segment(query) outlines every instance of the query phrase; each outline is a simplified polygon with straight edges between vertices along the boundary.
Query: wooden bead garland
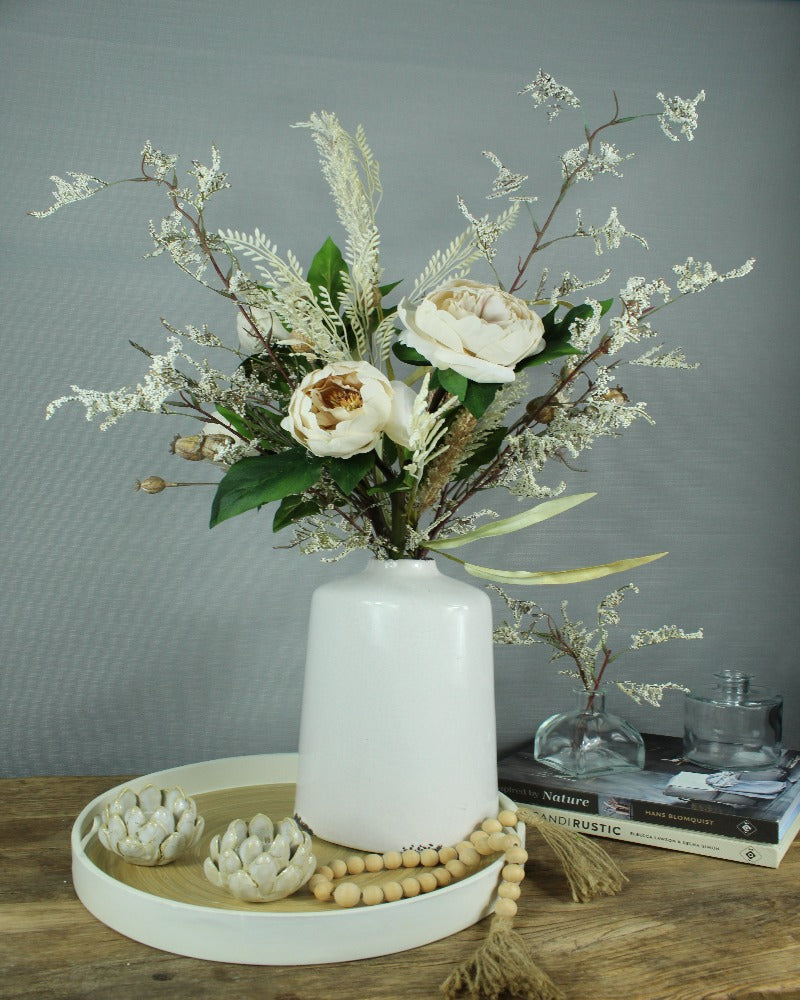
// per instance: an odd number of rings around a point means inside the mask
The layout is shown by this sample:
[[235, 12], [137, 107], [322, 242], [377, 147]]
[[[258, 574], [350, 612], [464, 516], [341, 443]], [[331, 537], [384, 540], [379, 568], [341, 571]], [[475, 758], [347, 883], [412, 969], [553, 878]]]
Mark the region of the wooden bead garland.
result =
[[[525, 876], [524, 866], [528, 855], [515, 831], [518, 821], [516, 811], [502, 810], [497, 817], [488, 817], [467, 840], [437, 849], [392, 851], [382, 854], [354, 855], [319, 866], [307, 885], [318, 901], [333, 901], [340, 907], [351, 908], [361, 904], [369, 906], [411, 898], [434, 891], [466, 876], [480, 865], [482, 858], [497, 854], [504, 854], [504, 864], [494, 912], [502, 916], [515, 916], [521, 890], [520, 885]], [[368, 885], [364, 889], [350, 881], [333, 884], [347, 875], [374, 874], [383, 871], [398, 872], [398, 876], [382, 885]], [[420, 871], [400, 878], [400, 869]]]

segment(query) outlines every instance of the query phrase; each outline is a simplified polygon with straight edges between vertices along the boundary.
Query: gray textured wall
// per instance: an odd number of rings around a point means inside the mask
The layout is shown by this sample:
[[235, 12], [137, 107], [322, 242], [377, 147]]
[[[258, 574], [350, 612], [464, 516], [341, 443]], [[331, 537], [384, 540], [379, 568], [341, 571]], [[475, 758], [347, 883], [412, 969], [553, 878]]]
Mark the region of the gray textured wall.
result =
[[[133, 492], [133, 480], [155, 472], [174, 479], [186, 471], [166, 450], [176, 425], [163, 418], [137, 414], [102, 435], [75, 406], [45, 425], [44, 405], [74, 383], [105, 389], [136, 381], [143, 369], [127, 338], [161, 348], [160, 318], [221, 328], [231, 320], [220, 303], [162, 259], [148, 261], [147, 221], [162, 209], [149, 187], [124, 186], [38, 223], [24, 211], [49, 205], [49, 175], [74, 168], [111, 178], [133, 175], [144, 139], [191, 160], [218, 143], [235, 187], [217, 200], [213, 224], [246, 230], [259, 227], [305, 260], [337, 225], [307, 134], [287, 127], [320, 107], [336, 111], [348, 128], [363, 122], [384, 174], [381, 222], [387, 277], [411, 275], [461, 228], [455, 193], [478, 205], [493, 175], [480, 151], [487, 148], [529, 173], [542, 198], [557, 183], [556, 154], [581, 141], [582, 116], [565, 113], [550, 130], [517, 93], [543, 67], [582, 96], [587, 121], [601, 122], [615, 87], [626, 110], [658, 110], [655, 94], [708, 94], [695, 143], [669, 144], [653, 122], [616, 137], [638, 156], [625, 167], [626, 180], [598, 179], [572, 199], [596, 220], [613, 204], [630, 228], [650, 238], [648, 255], [632, 244], [610, 260], [617, 276], [663, 273], [690, 253], [728, 269], [755, 255], [758, 271], [665, 314], [665, 336], [703, 364], [696, 374], [647, 372], [625, 386], [647, 402], [659, 425], [633, 427], [620, 442], [601, 442], [570, 478], [570, 490], [597, 489], [599, 498], [541, 531], [475, 552], [476, 561], [521, 566], [569, 566], [669, 548], [670, 557], [635, 573], [642, 592], [625, 607], [628, 630], [671, 622], [707, 630], [704, 643], [669, 643], [628, 663], [642, 679], [672, 679], [692, 686], [723, 665], [749, 669], [786, 696], [786, 737], [800, 745], [800, 700], [793, 626], [797, 607], [797, 312], [798, 4], [761, 0], [656, 0], [547, 3], [414, 0], [383, 7], [362, 0], [274, 2], [190, 0], [4, 0], [0, 3], [2, 320], [3, 498], [0, 700], [0, 774], [140, 771], [223, 755], [296, 749], [307, 603], [316, 582], [357, 569], [358, 558], [330, 567], [273, 546], [268, 515], [249, 514], [208, 532], [209, 492], [198, 488], [149, 497]], [[521, 739], [568, 700], [568, 685], [537, 647], [498, 650], [496, 687], [501, 746]], [[637, 707], [620, 696], [613, 705], [641, 728], [679, 732], [682, 702], [673, 696], [660, 711]], [[554, 606], [566, 595], [585, 619], [611, 584], [601, 581], [543, 595]], [[587, 254], [563, 264], [588, 274], [605, 263]]]

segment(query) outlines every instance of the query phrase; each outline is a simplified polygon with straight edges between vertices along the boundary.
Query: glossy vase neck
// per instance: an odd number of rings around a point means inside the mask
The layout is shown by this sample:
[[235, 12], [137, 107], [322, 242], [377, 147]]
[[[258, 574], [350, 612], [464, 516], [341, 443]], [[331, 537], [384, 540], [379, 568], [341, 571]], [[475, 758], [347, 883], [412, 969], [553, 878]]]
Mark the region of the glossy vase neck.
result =
[[376, 575], [382, 575], [400, 578], [418, 578], [423, 579], [441, 575], [438, 567], [433, 559], [404, 559], [395, 560], [391, 559], [385, 560], [373, 559], [366, 566], [364, 572]]

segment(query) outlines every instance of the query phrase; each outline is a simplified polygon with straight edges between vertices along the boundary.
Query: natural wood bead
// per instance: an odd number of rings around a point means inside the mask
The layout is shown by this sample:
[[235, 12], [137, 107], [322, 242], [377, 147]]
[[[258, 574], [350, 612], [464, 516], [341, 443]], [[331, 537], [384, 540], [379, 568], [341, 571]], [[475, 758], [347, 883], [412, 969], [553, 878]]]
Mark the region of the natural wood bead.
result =
[[404, 897], [409, 898], [415, 897], [419, 895], [421, 891], [421, 886], [419, 880], [414, 877], [408, 877], [402, 880], [401, 885]]
[[439, 862], [439, 856], [437, 851], [432, 849], [424, 849], [420, 854], [420, 862], [422, 866], [429, 868], [436, 866]]
[[479, 855], [486, 857], [496, 853], [490, 845], [490, 840], [489, 835], [482, 831], [483, 835], [481, 839], [476, 840], [474, 846]]
[[334, 887], [332, 882], [323, 879], [322, 881], [317, 882], [312, 890], [313, 895], [318, 901], [323, 902], [330, 900], [334, 890]]
[[316, 873], [320, 874], [330, 880], [333, 880], [335, 876], [334, 875], [333, 870], [328, 866], [325, 865], [318, 867]]
[[334, 878], [338, 879], [343, 877], [348, 871], [347, 865], [345, 861], [341, 859], [336, 859], [330, 863], [329, 867], [332, 871]]
[[489, 818], [484, 821], [481, 825], [482, 830], [489, 834], [502, 831], [502, 824], [497, 819]]
[[365, 905], [370, 906], [379, 904], [384, 901], [384, 891], [380, 886], [374, 885], [369, 885], [364, 888], [362, 895], [362, 900]]
[[518, 908], [516, 902], [508, 898], [499, 898], [496, 903], [493, 911], [500, 916], [511, 917], [516, 915]]
[[462, 850], [474, 848], [472, 842], [468, 840], [463, 840], [454, 845], [457, 854], [460, 854]]
[[509, 810], [504, 810], [499, 813], [497, 820], [505, 827], [516, 827], [518, 823], [518, 817], [516, 812]]
[[506, 851], [506, 862], [513, 864], [520, 864], [524, 865], [528, 858], [528, 853], [524, 848], [518, 847], [512, 847]]
[[344, 882], [335, 888], [333, 895], [336, 903], [343, 908], [350, 908], [355, 906], [361, 901], [361, 890], [355, 883], [349, 882]]
[[440, 887], [448, 885], [452, 882], [452, 875], [445, 867], [438, 867], [432, 870], [431, 874], [433, 874], [437, 881]]
[[410, 868], [418, 867], [420, 863], [420, 857], [419, 852], [412, 850], [405, 850], [401, 855], [403, 867]]
[[423, 893], [430, 892], [438, 888], [438, 882], [435, 876], [429, 870], [420, 874], [417, 878], [417, 880]]
[[525, 877], [524, 867], [517, 864], [507, 864], [502, 870], [502, 878], [506, 881], [514, 883], [519, 883], [523, 881]]
[[352, 875], [360, 875], [365, 869], [365, 863], [362, 857], [354, 855], [348, 858], [346, 862], [348, 873]]
[[369, 854], [364, 857], [365, 868], [368, 872], [375, 873], [383, 870], [384, 866], [384, 860], [382, 856], [378, 854]]
[[458, 858], [462, 863], [468, 867], [477, 867], [480, 862], [480, 854], [471, 846], [459, 850]]
[[457, 858], [457, 852], [453, 846], [447, 846], [440, 849], [438, 853], [440, 863], [445, 865], [450, 861]]
[[515, 833], [506, 834], [507, 848], [523, 846], [522, 842], [519, 836]]
[[471, 834], [469, 839], [472, 845], [477, 849], [478, 849], [480, 843], [487, 841], [489, 835], [484, 830], [477, 830]]
[[391, 851], [383, 854], [383, 859], [384, 867], [388, 870], [394, 870], [400, 868], [402, 865], [402, 857], [400, 853], [395, 851]]
[[498, 889], [498, 895], [503, 898], [507, 898], [513, 900], [519, 899], [521, 892], [521, 888], [519, 884], [510, 882], [502, 881]]
[[502, 832], [496, 832], [488, 835], [488, 842], [493, 852], [502, 852], [506, 850], [507, 846], [507, 835]]
[[384, 898], [386, 902], [393, 902], [399, 900], [403, 897], [403, 889], [399, 882], [395, 881], [391, 881], [384, 884], [383, 887]]
[[467, 873], [467, 868], [459, 859], [450, 859], [445, 866], [446, 870], [456, 879], [463, 878]]
[[307, 884], [309, 891], [313, 893], [314, 888], [318, 883], [322, 882], [331, 881], [323, 874], [318, 872], [312, 875]]

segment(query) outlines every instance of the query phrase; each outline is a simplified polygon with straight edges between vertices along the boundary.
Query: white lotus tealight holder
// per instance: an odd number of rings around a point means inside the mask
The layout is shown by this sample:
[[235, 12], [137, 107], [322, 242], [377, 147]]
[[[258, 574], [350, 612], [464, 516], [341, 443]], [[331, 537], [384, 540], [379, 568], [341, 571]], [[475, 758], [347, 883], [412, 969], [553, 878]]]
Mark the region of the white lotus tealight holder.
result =
[[130, 863], [143, 866], [156, 866], [168, 864], [176, 859], [190, 847], [197, 843], [203, 832], [204, 820], [198, 814], [194, 800], [186, 796], [180, 788], [161, 789], [151, 784], [142, 788], [137, 794], [127, 787], [112, 801], [105, 806], [97, 835], [102, 845], [108, 850]]
[[275, 826], [269, 816], [258, 813], [248, 823], [239, 818], [231, 822], [223, 835], [215, 835], [210, 842], [210, 856], [205, 859], [204, 870], [207, 879], [217, 887], [226, 889], [237, 898], [250, 902], [269, 902], [283, 898], [295, 892], [309, 880], [316, 867], [311, 838], [293, 819], [285, 818]]

